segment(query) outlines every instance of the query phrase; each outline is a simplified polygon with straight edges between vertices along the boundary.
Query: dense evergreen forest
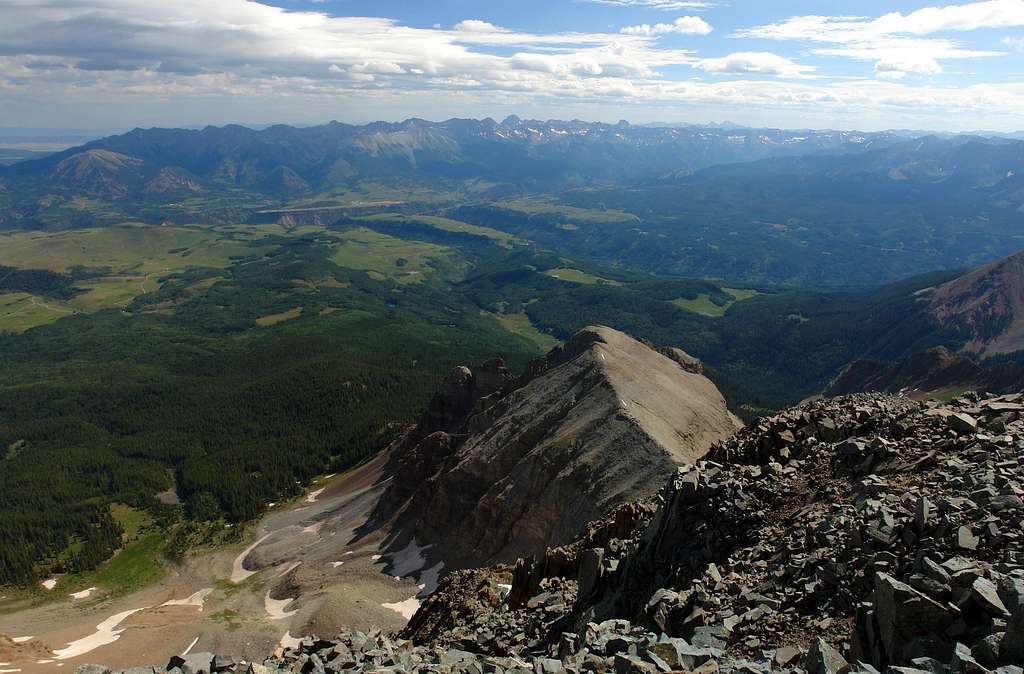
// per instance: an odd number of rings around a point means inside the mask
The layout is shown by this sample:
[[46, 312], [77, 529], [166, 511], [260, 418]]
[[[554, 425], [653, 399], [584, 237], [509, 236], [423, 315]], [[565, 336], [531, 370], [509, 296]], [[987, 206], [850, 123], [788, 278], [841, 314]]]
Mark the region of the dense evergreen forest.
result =
[[[538, 349], [428, 284], [395, 285], [332, 264], [316, 240], [282, 240], [274, 254], [241, 262], [229, 271], [229, 278], [198, 297], [185, 290], [210, 271], [191, 270], [167, 279], [161, 290], [125, 309], [73, 316], [19, 335], [0, 334], [0, 478], [0, 539], [22, 544], [0, 546], [0, 582], [27, 582], [43, 573], [89, 568], [110, 555], [120, 538], [105, 506], [116, 501], [142, 508], [155, 507], [154, 495], [171, 487], [166, 470], [171, 467], [189, 516], [238, 522], [256, 517], [268, 502], [299, 493], [299, 484], [320, 473], [344, 469], [377, 452], [402, 425], [413, 421], [442, 378], [452, 366], [502, 354], [517, 369]], [[305, 318], [262, 328], [255, 319], [297, 306]], [[336, 282], [309, 295], [296, 295], [294, 279], [323, 279], [327, 274]], [[147, 310], [174, 302], [174, 314]]]

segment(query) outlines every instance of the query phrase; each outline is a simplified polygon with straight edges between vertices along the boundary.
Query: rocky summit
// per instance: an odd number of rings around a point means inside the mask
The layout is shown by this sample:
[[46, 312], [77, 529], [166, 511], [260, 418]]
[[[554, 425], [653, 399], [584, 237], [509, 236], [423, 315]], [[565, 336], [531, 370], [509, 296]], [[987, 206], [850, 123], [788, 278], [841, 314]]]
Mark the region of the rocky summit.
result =
[[880, 394], [861, 394], [812, 402], [761, 420], [714, 446], [706, 456], [677, 468], [656, 496], [624, 503], [593, 523], [572, 543], [505, 565], [450, 572], [400, 635], [346, 631], [332, 639], [305, 638], [296, 648], [280, 649], [262, 663], [240, 663], [206, 654], [189, 658], [204, 661], [136, 671], [269, 673], [374, 671], [554, 674], [561, 672], [741, 672], [941, 674], [945, 672], [1021, 674], [1024, 657], [1024, 395], [980, 396], [970, 393], [949, 403], [921, 402]]
[[654, 495], [675, 466], [700, 459], [715, 442], [730, 436], [740, 426], [714, 384], [702, 374], [700, 362], [678, 349], [659, 351], [614, 329], [597, 326], [580, 330], [564, 345], [531, 364], [527, 375], [517, 381], [495, 360], [476, 369], [456, 368], [416, 428], [391, 448], [393, 482], [380, 501], [376, 522], [394, 520], [399, 548], [413, 535], [420, 545], [432, 545], [450, 568], [513, 560], [573, 540], [588, 523], [621, 503]]

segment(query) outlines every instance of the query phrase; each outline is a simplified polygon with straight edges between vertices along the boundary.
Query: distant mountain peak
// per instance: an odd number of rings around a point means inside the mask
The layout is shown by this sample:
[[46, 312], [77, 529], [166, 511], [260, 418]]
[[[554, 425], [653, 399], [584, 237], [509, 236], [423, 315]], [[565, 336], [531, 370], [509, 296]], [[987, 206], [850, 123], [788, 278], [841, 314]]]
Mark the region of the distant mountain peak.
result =
[[128, 193], [130, 180], [139, 178], [135, 174], [144, 162], [140, 159], [106, 149], [92, 148], [68, 156], [55, 165], [51, 173], [56, 181], [64, 186], [98, 196], [121, 197]]

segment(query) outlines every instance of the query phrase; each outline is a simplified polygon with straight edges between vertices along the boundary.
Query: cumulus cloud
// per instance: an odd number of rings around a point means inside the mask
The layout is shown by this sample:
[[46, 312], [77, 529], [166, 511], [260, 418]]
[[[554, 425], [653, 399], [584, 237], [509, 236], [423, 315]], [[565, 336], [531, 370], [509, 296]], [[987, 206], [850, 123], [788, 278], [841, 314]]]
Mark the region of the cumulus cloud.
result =
[[712, 32], [712, 27], [700, 17], [692, 16], [682, 16], [671, 23], [643, 24], [623, 27], [620, 31], [622, 34], [652, 36], [663, 34], [673, 33], [697, 35], [706, 35]]
[[693, 67], [710, 73], [739, 74], [749, 74], [770, 75], [787, 77], [798, 76], [814, 70], [813, 67], [798, 64], [784, 57], [768, 52], [739, 52], [718, 58], [701, 59], [693, 63]]
[[457, 31], [491, 33], [510, 32], [506, 29], [495, 25], [489, 22], [475, 19], [468, 19], [459, 22], [453, 27]]
[[883, 16], [871, 22], [874, 28], [886, 33], [900, 33], [923, 35], [946, 31], [969, 31], [984, 28], [994, 28], [1024, 26], [1024, 0], [988, 0], [960, 5], [952, 5], [940, 7], [927, 7], [905, 15], [895, 12]]
[[[183, 123], [205, 122], [231, 104], [253, 116], [286, 118], [375, 115], [386, 109], [413, 115], [443, 109], [459, 114], [490, 114], [495, 108], [528, 110], [544, 105], [554, 113], [584, 106], [600, 110], [662, 106], [665, 110], [720, 106], [724, 118], [737, 109], [777, 110], [859, 120], [867, 116], [932, 115], [941, 120], [985, 114], [986, 120], [1007, 119], [1005, 126], [1024, 126], [1024, 84], [940, 86], [916, 77], [936, 72], [944, 59], [979, 54], [929, 34], [894, 33], [864, 27], [876, 20], [803, 17], [750, 30], [777, 40], [800, 31], [827, 38], [806, 37], [820, 54], [834, 51], [875, 64], [878, 78], [849, 82], [824, 78], [822, 72], [775, 54], [743, 51], [717, 58], [660, 46], [656, 32], [525, 32], [470, 18], [450, 28], [415, 28], [381, 17], [337, 17], [315, 11], [296, 11], [244, 0], [151, 2], [147, 0], [54, 0], [12, 3], [0, 1], [0, 105], [6, 119], [30, 122], [43, 110], [55, 122], [60, 110], [93, 110], [97, 119], [111, 118], [135, 124], [146, 114]], [[682, 80], [672, 67], [691, 64], [697, 77]]]
[[1004, 52], [964, 48], [953, 39], [931, 36], [945, 32], [962, 32], [988, 28], [1002, 28], [1024, 25], [1024, 0], [987, 0], [967, 4], [924, 8], [905, 14], [894, 12], [876, 18], [862, 17], [808, 15], [792, 17], [784, 21], [737, 31], [734, 37], [803, 41], [830, 45], [814, 49], [814, 54], [845, 57], [875, 63], [875, 71], [881, 77], [899, 79], [909, 75], [933, 75], [943, 72], [940, 60], [998, 56]]
[[[301, 78], [313, 80], [346, 72], [398, 77], [395, 86], [435, 86], [459, 80], [510, 82], [540, 71], [534, 63], [547, 59], [562, 65], [548, 70], [578, 73], [580, 77], [637, 70], [686, 62], [686, 52], [657, 49], [649, 38], [611, 33], [519, 33], [479, 19], [461, 20], [452, 30], [411, 28], [382, 17], [333, 17], [323, 13], [294, 11], [243, 0], [182, 0], [154, 3], [138, 0], [52, 0], [44, 5], [24, 4], [0, 5], [0, 54], [36, 60], [47, 57], [75, 70], [152, 73], [171, 68], [183, 74], [186, 62], [195, 73], [220, 73], [246, 81], [273, 78]], [[481, 47], [505, 47], [517, 50], [516, 56], [502, 56]]]

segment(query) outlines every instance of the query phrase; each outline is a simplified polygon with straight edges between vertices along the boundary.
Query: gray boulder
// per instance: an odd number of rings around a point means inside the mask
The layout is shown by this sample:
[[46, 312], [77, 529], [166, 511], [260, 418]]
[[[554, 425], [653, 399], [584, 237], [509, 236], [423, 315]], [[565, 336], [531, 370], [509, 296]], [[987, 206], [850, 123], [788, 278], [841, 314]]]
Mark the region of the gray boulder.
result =
[[813, 641], [804, 661], [804, 667], [809, 674], [846, 674], [851, 667], [843, 656], [825, 640], [819, 637]]
[[199, 652], [190, 654], [183, 656], [175, 656], [171, 658], [167, 665], [167, 669], [171, 669], [177, 667], [181, 670], [183, 674], [211, 674], [214, 655], [208, 652]]
[[918, 641], [923, 637], [934, 637], [935, 642], [941, 641], [938, 636], [944, 634], [956, 619], [951, 610], [910, 586], [897, 580], [888, 574], [880, 572], [875, 576], [875, 587], [872, 597], [874, 608], [872, 617], [874, 623], [865, 626], [869, 631], [867, 639], [873, 662], [877, 664], [894, 664], [902, 662], [912, 655], [912, 642]]

